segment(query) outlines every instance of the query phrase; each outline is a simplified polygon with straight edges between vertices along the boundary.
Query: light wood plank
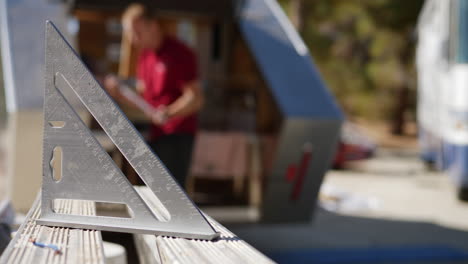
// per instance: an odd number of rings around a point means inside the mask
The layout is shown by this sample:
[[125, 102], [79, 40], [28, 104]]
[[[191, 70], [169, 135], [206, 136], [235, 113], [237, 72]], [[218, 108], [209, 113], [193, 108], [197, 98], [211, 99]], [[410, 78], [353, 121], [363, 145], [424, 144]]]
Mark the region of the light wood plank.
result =
[[[0, 263], [12, 263], [16, 264], [25, 263], [54, 263], [59, 264], [63, 263], [90, 264], [101, 264], [105, 262], [101, 235], [100, 231], [65, 228], [41, 226], [36, 224], [36, 220], [40, 215], [40, 197], [39, 194], [27, 216], [26, 220], [20, 228], [0, 259]], [[60, 203], [56, 205], [56, 209], [61, 212], [88, 215], [95, 215], [94, 202], [73, 201]], [[53, 250], [49, 248], [42, 248], [34, 245], [29, 239], [34, 239], [38, 242], [46, 244], [52, 244], [59, 247], [61, 254], [58, 254]]]
[[[101, 235], [100, 231], [66, 228], [50, 227], [37, 225], [36, 221], [40, 214], [40, 196], [38, 196], [25, 221], [0, 259], [0, 263], [12, 263], [16, 264], [23, 263], [75, 263], [100, 264], [105, 262]], [[135, 240], [141, 263], [145, 264], [182, 263], [251, 263], [256, 264], [275, 263], [207, 215], [204, 215], [216, 231], [221, 233], [221, 237], [213, 241], [200, 240], [148, 235], [135, 235]], [[56, 205], [56, 210], [60, 212], [87, 215], [95, 215], [95, 208], [93, 202], [63, 200]], [[52, 249], [35, 246], [30, 240], [32, 238], [41, 243], [57, 245], [62, 253], [57, 255]], [[136, 187], [147, 202], [156, 198], [148, 194], [147, 187]], [[158, 201], [151, 201], [153, 205], [159, 205]]]
[[[140, 254], [140, 258], [145, 264], [156, 263], [250, 263], [254, 264], [269, 263], [274, 263], [274, 262], [241, 239], [210, 217], [206, 215], [205, 216], [216, 231], [222, 233], [219, 239], [212, 241], [179, 238], [149, 235], [134, 235], [138, 250]], [[144, 190], [138, 193], [145, 195]], [[145, 187], [136, 187], [139, 188], [147, 188]], [[150, 197], [145, 198], [150, 200]]]

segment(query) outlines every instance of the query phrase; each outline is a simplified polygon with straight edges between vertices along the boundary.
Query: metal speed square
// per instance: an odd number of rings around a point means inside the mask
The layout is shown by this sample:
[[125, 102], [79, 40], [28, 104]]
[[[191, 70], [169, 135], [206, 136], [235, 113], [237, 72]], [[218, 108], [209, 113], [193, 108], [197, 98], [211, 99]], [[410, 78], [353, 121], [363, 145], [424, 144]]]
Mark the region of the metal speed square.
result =
[[[144, 141], [141, 136], [115, 103], [101, 87], [54, 25], [48, 20], [46, 27], [45, 95], [44, 108], [43, 165], [42, 202], [39, 224], [53, 226], [135, 233], [144, 233], [188, 238], [215, 239], [218, 235], [195, 205]], [[97, 140], [65, 97], [63, 93], [72, 91], [92, 115], [144, 182], [160, 201], [159, 205], [149, 205], [138, 193]], [[55, 200], [85, 200], [126, 205], [130, 210], [130, 217], [88, 216], [53, 211]], [[56, 149], [61, 149], [61, 179], [56, 179], [53, 165]]]

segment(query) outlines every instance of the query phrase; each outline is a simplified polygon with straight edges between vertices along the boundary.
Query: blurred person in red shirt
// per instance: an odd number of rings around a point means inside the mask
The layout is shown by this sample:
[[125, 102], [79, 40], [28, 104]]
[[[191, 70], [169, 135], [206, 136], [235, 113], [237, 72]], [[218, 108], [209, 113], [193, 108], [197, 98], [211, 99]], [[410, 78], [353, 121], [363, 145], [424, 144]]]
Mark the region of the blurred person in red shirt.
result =
[[[139, 4], [132, 4], [125, 11], [122, 18], [124, 33], [130, 37], [131, 41], [140, 51], [137, 66], [137, 76], [136, 89], [143, 99], [152, 106], [150, 111], [144, 111], [152, 122], [149, 144], [171, 173], [182, 186], [184, 186], [190, 164], [194, 139], [198, 123], [196, 114], [202, 106], [204, 98], [199, 84], [197, 62], [196, 56], [190, 48], [174, 37], [166, 34], [160, 20], [156, 8]], [[119, 80], [114, 76], [107, 76], [104, 82], [104, 86], [111, 96], [120, 101], [128, 101], [119, 90]], [[133, 102], [128, 102], [131, 106]]]

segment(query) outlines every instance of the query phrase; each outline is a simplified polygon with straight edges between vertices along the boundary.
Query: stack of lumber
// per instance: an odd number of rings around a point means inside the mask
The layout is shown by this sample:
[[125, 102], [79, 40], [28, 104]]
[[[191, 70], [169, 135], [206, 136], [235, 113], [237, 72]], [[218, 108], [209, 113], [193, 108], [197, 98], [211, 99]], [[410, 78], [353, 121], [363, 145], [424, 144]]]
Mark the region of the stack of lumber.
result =
[[[68, 263], [105, 263], [105, 257], [103, 251], [103, 243], [100, 231], [78, 229], [49, 227], [35, 224], [40, 214], [40, 197], [38, 197], [27, 216], [26, 220], [17, 232], [14, 238], [0, 259], [0, 263]], [[159, 263], [272, 263], [272, 261], [211, 218], [206, 216], [208, 220], [217, 232], [221, 232], [221, 237], [213, 241], [169, 237], [150, 235], [134, 235], [140, 261], [142, 264]], [[68, 201], [54, 204], [56, 211], [69, 214], [90, 215], [95, 215], [95, 203], [90, 201]], [[149, 202], [154, 198], [147, 187], [136, 187], [145, 200]], [[50, 247], [41, 247], [40, 245], [50, 245], [60, 250], [55, 250]], [[151, 201], [153, 205], [160, 204], [156, 201]]]

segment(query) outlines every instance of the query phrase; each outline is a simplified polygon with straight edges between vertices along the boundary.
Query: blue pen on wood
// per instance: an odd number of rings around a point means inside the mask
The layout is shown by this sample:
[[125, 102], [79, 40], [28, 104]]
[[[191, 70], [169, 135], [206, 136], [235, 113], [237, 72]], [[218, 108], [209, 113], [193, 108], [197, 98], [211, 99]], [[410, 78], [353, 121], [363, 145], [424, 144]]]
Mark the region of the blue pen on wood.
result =
[[43, 248], [49, 248], [53, 250], [54, 250], [55, 254], [59, 255], [63, 254], [62, 253], [60, 249], [57, 245], [43, 243], [37, 242], [35, 238], [30, 238], [29, 241], [33, 243], [33, 245]]

